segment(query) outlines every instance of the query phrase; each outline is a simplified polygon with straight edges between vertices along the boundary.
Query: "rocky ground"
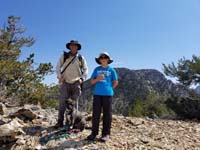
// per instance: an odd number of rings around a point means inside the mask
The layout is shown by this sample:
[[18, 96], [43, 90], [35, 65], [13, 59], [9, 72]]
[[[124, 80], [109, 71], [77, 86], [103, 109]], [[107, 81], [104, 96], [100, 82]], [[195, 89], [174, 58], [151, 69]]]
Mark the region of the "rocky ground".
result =
[[[68, 150], [66, 149], [75, 150], [143, 150], [200, 150], [200, 123], [196, 121], [165, 120], [144, 118], [136, 118], [120, 116], [113, 115], [112, 130], [112, 134], [108, 142], [104, 143], [99, 142], [98, 140], [94, 142], [90, 142], [84, 139], [90, 134], [90, 129], [86, 129], [82, 132], [77, 133], [73, 133], [68, 136], [54, 140], [52, 140], [44, 144], [40, 141], [42, 137], [49, 132], [54, 133], [52, 126], [56, 123], [57, 113], [56, 109], [42, 109], [38, 106], [34, 106], [28, 105], [21, 108], [13, 107], [9, 108], [3, 107], [1, 103], [0, 110], [0, 150], [12, 149], [13, 150], [22, 150], [33, 149], [40, 150], [45, 149], [60, 150]], [[91, 127], [91, 115], [86, 113], [87, 127]]]

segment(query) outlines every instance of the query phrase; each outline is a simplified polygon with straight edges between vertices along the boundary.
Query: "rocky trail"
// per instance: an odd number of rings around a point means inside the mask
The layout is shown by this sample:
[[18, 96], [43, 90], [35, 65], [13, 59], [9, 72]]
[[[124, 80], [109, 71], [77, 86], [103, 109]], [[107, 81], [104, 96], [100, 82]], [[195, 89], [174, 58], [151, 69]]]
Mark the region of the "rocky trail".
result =
[[[57, 139], [53, 139], [45, 143], [41, 143], [41, 138], [48, 134], [54, 132], [52, 126], [56, 123], [57, 115], [57, 110], [53, 109], [43, 109], [38, 106], [30, 105], [26, 105], [23, 107], [13, 107], [7, 108], [2, 104], [0, 104], [0, 150], [5, 150], [9, 149], [14, 150], [26, 150], [30, 149], [37, 150], [47, 149], [58, 150], [124, 150], [200, 150], [200, 123], [197, 121], [166, 120], [145, 118], [138, 118], [119, 116], [113, 115], [112, 130], [112, 134], [107, 142], [103, 143], [98, 141], [90, 142], [84, 139], [89, 135], [91, 131], [89, 129], [85, 129], [84, 131], [76, 133], [72, 133], [66, 136], [61, 137]], [[91, 115], [86, 113], [85, 114], [88, 128], [91, 127]]]

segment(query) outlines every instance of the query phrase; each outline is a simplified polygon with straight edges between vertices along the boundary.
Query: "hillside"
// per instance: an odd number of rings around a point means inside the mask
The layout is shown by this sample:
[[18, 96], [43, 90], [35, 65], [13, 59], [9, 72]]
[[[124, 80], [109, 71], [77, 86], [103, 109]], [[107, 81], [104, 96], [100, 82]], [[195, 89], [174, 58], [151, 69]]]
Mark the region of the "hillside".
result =
[[[133, 102], [137, 99], [144, 101], [150, 93], [155, 93], [161, 97], [165, 97], [164, 101], [169, 97], [173, 96], [184, 97], [188, 96], [188, 91], [183, 87], [179, 85], [174, 84], [172, 81], [166, 79], [164, 75], [160, 72], [154, 69], [153, 69], [131, 70], [126, 68], [116, 68], [119, 78], [119, 85], [115, 91], [115, 94], [113, 102], [113, 109], [114, 113], [119, 114], [128, 115], [128, 111]], [[92, 98], [92, 89], [88, 79], [84, 85], [82, 96], [80, 101], [80, 105], [83, 110], [91, 110]]]
[[[15, 118], [11, 118], [8, 114], [12, 114], [17, 111], [21, 109], [16, 107], [12, 108], [4, 108], [4, 114], [0, 116], [0, 129], [1, 133], [0, 138], [0, 150], [8, 150], [6, 149], [19, 150], [31, 149], [44, 150], [48, 149], [57, 150], [65, 150], [69, 149], [78, 150], [142, 150], [140, 149], [148, 150], [146, 149], [155, 150], [199, 150], [200, 148], [200, 124], [197, 122], [188, 121], [172, 120], [153, 119], [145, 118], [135, 118], [113, 115], [112, 132], [110, 139], [107, 143], [95, 142], [89, 142], [84, 139], [90, 134], [90, 130], [86, 129], [82, 132], [77, 133], [73, 133], [66, 137], [60, 138], [56, 140], [52, 140], [44, 144], [40, 142], [42, 136], [48, 133], [52, 133], [51, 126], [55, 124], [57, 116], [57, 111], [54, 109], [41, 109], [39, 106], [27, 105], [23, 108], [27, 110], [26, 117]], [[91, 115], [86, 113], [85, 115], [87, 120], [87, 128], [91, 127]], [[15, 122], [9, 130], [5, 130], [2, 133], [2, 128], [9, 124], [11, 125], [11, 122]], [[7, 133], [7, 137], [2, 135]], [[10, 131], [11, 135], [8, 134]]]

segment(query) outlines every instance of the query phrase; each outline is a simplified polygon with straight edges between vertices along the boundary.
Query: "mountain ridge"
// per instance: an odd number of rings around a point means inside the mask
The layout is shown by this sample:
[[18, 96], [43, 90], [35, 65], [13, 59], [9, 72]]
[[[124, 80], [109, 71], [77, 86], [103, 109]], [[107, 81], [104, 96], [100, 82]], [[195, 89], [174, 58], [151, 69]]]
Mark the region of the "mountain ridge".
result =
[[[119, 85], [115, 90], [115, 94], [113, 100], [113, 112], [117, 114], [121, 114], [126, 116], [128, 115], [128, 111], [133, 102], [138, 99], [142, 101], [143, 101], [147, 98], [149, 94], [154, 93], [165, 98], [173, 96], [178, 97], [186, 97], [189, 95], [187, 89], [186, 89], [182, 86], [174, 83], [170, 80], [169, 80], [159, 71], [155, 69], [149, 69], [133, 70], [126, 68], [115, 68], [117, 73], [118, 73], [119, 79]], [[80, 106], [84, 111], [91, 110], [92, 100], [92, 92], [93, 88], [90, 84], [88, 79], [84, 84], [83, 89], [82, 95], [80, 99]]]

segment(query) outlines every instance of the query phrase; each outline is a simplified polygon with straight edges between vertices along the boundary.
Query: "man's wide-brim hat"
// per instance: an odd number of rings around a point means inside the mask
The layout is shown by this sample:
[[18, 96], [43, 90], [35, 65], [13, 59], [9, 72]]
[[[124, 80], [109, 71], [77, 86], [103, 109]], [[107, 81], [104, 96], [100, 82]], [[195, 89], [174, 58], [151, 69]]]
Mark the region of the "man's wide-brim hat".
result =
[[101, 64], [100, 59], [102, 56], [107, 56], [109, 60], [108, 63], [109, 64], [113, 62], [113, 61], [110, 56], [107, 52], [103, 52], [101, 53], [100, 53], [98, 58], [95, 58], [95, 59], [98, 64]]
[[66, 48], [69, 49], [70, 49], [70, 45], [77, 45], [78, 49], [76, 50], [80, 50], [81, 49], [81, 45], [78, 41], [74, 40], [71, 40], [70, 42], [66, 44]]

